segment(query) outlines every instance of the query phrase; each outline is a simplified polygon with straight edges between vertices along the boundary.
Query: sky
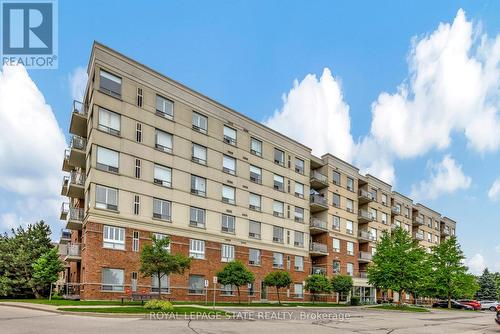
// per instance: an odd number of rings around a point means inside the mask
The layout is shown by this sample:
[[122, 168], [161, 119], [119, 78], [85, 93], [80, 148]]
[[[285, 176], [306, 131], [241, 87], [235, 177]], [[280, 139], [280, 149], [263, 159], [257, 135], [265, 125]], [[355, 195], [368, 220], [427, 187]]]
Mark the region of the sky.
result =
[[61, 167], [64, 149], [69, 142], [68, 130], [72, 99], [81, 99], [92, 42], [96, 40], [246, 115], [306, 144], [317, 155], [329, 152], [392, 184], [394, 189], [457, 221], [457, 234], [471, 272], [480, 273], [486, 265], [491, 270], [500, 271], [500, 219], [496, 212], [500, 207], [500, 1], [216, 1], [78, 1], [60, 0], [58, 4], [59, 66], [56, 70], [26, 70], [21, 67], [2, 67], [0, 74], [0, 231], [42, 219], [51, 225], [56, 240], [64, 224], [57, 219], [62, 199], [59, 194], [62, 177]]

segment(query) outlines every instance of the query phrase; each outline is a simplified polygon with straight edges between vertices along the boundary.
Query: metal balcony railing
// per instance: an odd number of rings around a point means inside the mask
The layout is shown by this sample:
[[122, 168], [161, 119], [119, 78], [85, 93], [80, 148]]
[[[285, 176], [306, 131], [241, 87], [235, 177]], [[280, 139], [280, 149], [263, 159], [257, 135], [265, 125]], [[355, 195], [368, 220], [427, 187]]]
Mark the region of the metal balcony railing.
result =
[[371, 261], [372, 259], [372, 254], [370, 252], [360, 251], [359, 254], [359, 259], [362, 260]]
[[310, 177], [312, 181], [313, 179], [324, 184], [328, 184], [328, 177], [325, 175], [317, 171], [313, 170]]
[[79, 244], [73, 243], [69, 243], [71, 244], [67, 244], [66, 253], [65, 255], [68, 256], [78, 257], [81, 256], [81, 245]]
[[322, 243], [316, 242], [311, 242], [310, 245], [310, 251], [322, 253], [327, 253], [328, 251], [327, 245]]
[[369, 231], [363, 230], [359, 230], [358, 234], [359, 238], [366, 240], [372, 241], [376, 241], [376, 239]]
[[74, 134], [71, 138], [71, 142], [70, 145], [71, 149], [85, 150], [86, 148], [86, 139], [82, 137], [75, 135]]
[[311, 274], [319, 274], [326, 275], [327, 271], [328, 270], [324, 267], [313, 266], [311, 270]]
[[327, 207], [328, 205], [327, 200], [326, 198], [322, 196], [317, 194], [314, 194], [310, 196], [310, 203], [312, 204], [316, 204]]
[[394, 205], [391, 209], [392, 213], [396, 215], [400, 215], [401, 213], [401, 211], [399, 207], [395, 206]]
[[73, 170], [70, 174], [70, 183], [73, 185], [84, 186], [85, 184], [86, 175], [82, 173], [74, 171]]
[[415, 238], [415, 239], [419, 240], [423, 240], [424, 238], [424, 234], [421, 232], [417, 232], [417, 234], [416, 232], [414, 236]]
[[61, 215], [67, 215], [69, 210], [69, 203], [63, 202], [61, 206]]
[[84, 217], [84, 209], [82, 208], [69, 207], [69, 220], [78, 221], [83, 221]]
[[310, 227], [313, 228], [325, 230], [328, 230], [328, 226], [327, 222], [317, 218], [311, 218], [310, 221]]
[[358, 217], [366, 220], [370, 221], [374, 219], [371, 213], [366, 210], [360, 209], [358, 212]]
[[370, 201], [373, 201], [374, 199], [374, 197], [372, 193], [364, 189], [359, 189], [358, 196], [359, 194], [359, 197], [366, 199]]
[[79, 101], [75, 100], [74, 99], [73, 104], [72, 112], [75, 113], [83, 115], [86, 115], [87, 111], [86, 109], [87, 109], [84, 103], [83, 103]]
[[414, 217], [413, 219], [413, 223], [416, 225], [424, 225], [424, 221], [422, 217]]

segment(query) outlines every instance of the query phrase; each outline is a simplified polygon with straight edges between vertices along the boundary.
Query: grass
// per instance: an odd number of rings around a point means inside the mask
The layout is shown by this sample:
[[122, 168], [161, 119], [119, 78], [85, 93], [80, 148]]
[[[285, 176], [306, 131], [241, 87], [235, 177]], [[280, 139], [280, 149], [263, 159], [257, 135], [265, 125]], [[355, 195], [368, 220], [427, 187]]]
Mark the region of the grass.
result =
[[[50, 300], [46, 299], [0, 299], [0, 303], [3, 302], [20, 302], [37, 304], [41, 304], [57, 306], [88, 306], [111, 305], [109, 306], [118, 305], [122, 305], [121, 301], [117, 300], [101, 301], [98, 300], [94, 301], [82, 301], [74, 300], [54, 299]], [[140, 301], [134, 302], [136, 301], [124, 301], [123, 305], [134, 306], [141, 305]]]
[[[61, 311], [74, 312], [106, 313], [121, 314], [148, 314], [154, 312], [162, 312], [143, 308], [139, 306], [128, 306], [124, 307], [106, 307], [98, 308], [100, 307], [90, 308], [67, 307], [57, 308]], [[206, 308], [197, 307], [179, 306], [174, 306], [174, 310], [168, 313], [180, 315], [192, 314], [192, 313], [208, 315], [226, 315], [229, 313], [222, 311], [218, 310], [214, 310]]]
[[429, 310], [425, 308], [421, 307], [404, 306], [390, 305], [377, 305], [369, 308], [372, 309], [390, 310], [394, 311], [413, 312], [429, 312]]

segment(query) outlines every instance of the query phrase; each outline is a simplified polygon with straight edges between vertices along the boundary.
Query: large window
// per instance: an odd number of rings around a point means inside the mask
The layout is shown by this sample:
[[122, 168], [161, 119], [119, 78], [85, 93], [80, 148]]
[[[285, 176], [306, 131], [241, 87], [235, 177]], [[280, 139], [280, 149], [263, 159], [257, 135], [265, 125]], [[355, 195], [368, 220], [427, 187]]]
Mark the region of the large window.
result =
[[230, 174], [235, 175], [236, 171], [236, 159], [232, 157], [225, 155], [223, 155], [223, 171]]
[[304, 196], [304, 185], [302, 183], [296, 182], [295, 183], [295, 196], [300, 197], [298, 198], [303, 198]]
[[347, 220], [346, 221], [346, 232], [347, 234], [351, 234], [352, 236], [353, 232], [353, 221]]
[[229, 233], [235, 233], [235, 216], [228, 215], [224, 214], [222, 214], [222, 223], [221, 221], [222, 228], [222, 232]]
[[303, 284], [301, 283], [295, 283], [294, 286], [294, 297], [297, 298], [302, 298], [304, 297], [303, 290]]
[[299, 207], [295, 207], [294, 216], [294, 221], [296, 222], [303, 223], [304, 221], [304, 209]]
[[340, 261], [333, 261], [333, 274], [340, 274], [341, 270], [341, 268]]
[[191, 294], [203, 294], [204, 292], [204, 276], [198, 275], [189, 275], [189, 288], [188, 293]]
[[221, 251], [221, 262], [230, 262], [234, 260], [235, 258], [235, 247], [232, 245], [222, 244]]
[[158, 276], [159, 275], [155, 274], [152, 277], [152, 284], [151, 282], [152, 288], [152, 292], [158, 292], [160, 288], [160, 281], [161, 279], [161, 292], [164, 293], [169, 293], [170, 291], [170, 283], [169, 276], [164, 274], [159, 281]]
[[273, 204], [273, 215], [277, 217], [284, 217], [284, 203], [279, 201], [274, 201]]
[[274, 162], [279, 165], [284, 166], [285, 159], [285, 155], [283, 151], [276, 148], [274, 150]]
[[283, 243], [284, 241], [284, 231], [283, 227], [275, 226], [273, 226], [273, 242], [279, 243]]
[[273, 268], [280, 268], [280, 269], [284, 267], [284, 258], [283, 253], [273, 252]]
[[295, 158], [295, 172], [302, 174], [304, 174], [304, 160], [297, 158]]
[[346, 210], [349, 212], [354, 212], [353, 209], [353, 200], [347, 198], [346, 201]]
[[251, 193], [249, 195], [249, 207], [251, 210], [260, 211], [261, 209], [261, 196], [257, 194]]
[[139, 250], [139, 240], [140, 242], [139, 236], [139, 232], [137, 231], [133, 231], [132, 247], [132, 251], [134, 252], [138, 252]]
[[[169, 238], [169, 236], [164, 234], [158, 233], [153, 233], [154, 238], [157, 240], [162, 240], [166, 238]], [[170, 254], [171, 246], [172, 243], [170, 239], [168, 245], [163, 249], [167, 250]]]
[[170, 134], [157, 129], [155, 131], [155, 147], [160, 150], [168, 153], [172, 153], [173, 143], [173, 139], [172, 141], [173, 136]]
[[340, 207], [340, 196], [338, 194], [334, 193], [332, 193], [333, 202], [332, 200], [333, 206], [338, 207]]
[[101, 275], [102, 273], [102, 283], [101, 287], [103, 291], [124, 291], [124, 270], [120, 269], [102, 268]]
[[205, 134], [207, 133], [208, 123], [208, 118], [205, 116], [195, 112], [193, 112], [192, 115], [192, 128], [197, 131]]
[[121, 91], [122, 79], [119, 77], [112, 74], [101, 69], [100, 72], [100, 90], [106, 93], [115, 97], [120, 98], [121, 96]]
[[261, 251], [258, 249], [254, 249], [250, 248], [249, 251], [249, 264], [252, 265], [260, 265], [261, 263]]
[[333, 183], [337, 185], [340, 185], [340, 173], [336, 171], [333, 171]]
[[158, 165], [154, 165], [154, 183], [165, 187], [171, 187], [172, 176], [172, 172], [171, 168]]
[[340, 240], [336, 238], [332, 238], [333, 251], [336, 252], [340, 252]]
[[101, 130], [110, 133], [114, 135], [120, 135], [120, 115], [103, 108], [99, 108], [99, 112], [98, 127]]
[[303, 248], [304, 246], [304, 233], [299, 231], [294, 231], [294, 246]]
[[235, 204], [235, 188], [230, 186], [224, 185], [222, 187], [222, 200], [224, 203]]
[[353, 178], [349, 177], [347, 177], [347, 189], [351, 191], [354, 191], [354, 182]]
[[347, 275], [352, 276], [354, 276], [354, 267], [353, 263], [347, 263]]
[[259, 222], [253, 221], [249, 221], [249, 237], [251, 238], [260, 239], [261, 237], [261, 223]]
[[207, 148], [203, 146], [197, 144], [193, 144], [192, 149], [192, 160], [197, 163], [201, 164], [206, 165], [207, 161]]
[[383, 224], [387, 224], [388, 220], [388, 216], [387, 214], [382, 212], [381, 215], [381, 220]]
[[347, 244], [347, 254], [350, 255], [354, 255], [354, 243], [348, 241]]
[[192, 207], [190, 207], [190, 226], [202, 228], [205, 228], [205, 210], [200, 208]]
[[335, 230], [340, 230], [340, 217], [337, 216], [333, 216], [333, 221], [332, 228]]
[[206, 179], [198, 176], [192, 175], [191, 178], [191, 193], [201, 196], [206, 196]]
[[173, 119], [174, 107], [174, 102], [158, 95], [156, 97], [156, 112], [162, 116], [171, 119]]
[[172, 202], [164, 200], [155, 198], [153, 200], [153, 217], [159, 219], [166, 220], [170, 221], [171, 219], [171, 203]]
[[262, 156], [262, 141], [259, 140], [254, 138], [251, 138], [251, 145], [250, 149], [251, 153], [258, 156]]
[[118, 173], [119, 171], [119, 152], [115, 151], [102, 147], [98, 146], [97, 149], [97, 163], [96, 167], [101, 170]]
[[382, 192], [381, 201], [383, 205], [387, 205], [387, 195], [383, 193]]
[[304, 269], [304, 258], [301, 256], [295, 256], [294, 267], [295, 271], [303, 271]]
[[190, 241], [189, 256], [194, 258], [197, 259], [204, 259], [205, 257], [205, 242], [202, 240], [190, 239]]
[[261, 168], [254, 166], [250, 165], [250, 181], [260, 184], [262, 183], [262, 172]]
[[103, 230], [103, 248], [109, 248], [123, 250], [125, 249], [125, 229], [123, 228], [104, 225]]
[[230, 127], [226, 126], [224, 126], [223, 133], [223, 139], [225, 143], [235, 146], [237, 141], [235, 140], [237, 139], [236, 134], [236, 130]]
[[284, 180], [283, 176], [277, 175], [275, 174], [273, 179], [274, 181], [274, 189], [281, 191], [284, 191]]
[[96, 185], [96, 208], [106, 209], [111, 210], [118, 210], [118, 190], [114, 188], [111, 188], [99, 185]]

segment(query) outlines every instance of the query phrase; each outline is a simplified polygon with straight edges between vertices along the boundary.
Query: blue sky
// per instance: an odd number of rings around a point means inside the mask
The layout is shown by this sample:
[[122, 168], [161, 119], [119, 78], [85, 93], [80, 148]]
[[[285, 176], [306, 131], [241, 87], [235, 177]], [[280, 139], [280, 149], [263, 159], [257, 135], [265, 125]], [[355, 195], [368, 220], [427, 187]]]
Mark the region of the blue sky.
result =
[[[458, 221], [458, 236], [475, 272], [486, 265], [500, 272], [500, 244], [499, 221], [496, 214], [500, 201], [500, 191], [488, 193], [500, 174], [500, 145], [494, 137], [500, 137], [500, 101], [500, 79], [496, 78], [500, 49], [489, 48], [481, 54], [481, 35], [493, 45], [500, 32], [500, 2], [496, 1], [341, 1], [220, 1], [216, 2], [182, 1], [59, 1], [59, 70], [31, 70], [27, 73], [37, 87], [25, 86], [42, 94], [67, 139], [72, 93], [72, 76], [78, 68], [86, 67], [93, 40], [97, 40], [253, 118], [292, 135], [304, 114], [332, 115], [330, 124], [309, 122], [297, 139], [304, 141], [320, 154], [328, 150], [385, 179], [389, 178], [401, 193], [418, 195], [423, 203]], [[42, 189], [36, 192], [0, 182], [0, 230], [41, 217], [50, 222], [57, 233], [62, 226], [57, 216], [55, 195]], [[440, 114], [461, 120], [452, 125], [436, 116], [435, 122], [415, 123], [419, 131], [405, 137], [391, 130], [389, 135], [380, 133], [392, 112], [401, 112], [394, 106], [401, 96], [407, 102], [406, 111], [414, 119]], [[429, 79], [423, 73], [435, 64], [423, 51], [417, 53], [416, 44], [435, 50], [438, 56], [460, 51], [460, 47], [448, 48], [452, 40], [467, 41], [467, 27], [472, 27], [472, 46], [466, 48], [464, 66], [459, 62], [464, 58], [450, 56], [450, 63], [457, 59], [458, 64], [448, 72], [445, 65]], [[35, 168], [23, 168], [26, 160], [32, 159], [31, 166], [54, 166], [50, 161], [27, 157], [20, 163], [12, 163], [1, 146], [13, 138], [0, 135], [1, 176], [34, 173], [34, 181], [45, 176]], [[477, 63], [482, 63], [484, 71], [477, 75], [478, 85], [453, 87], [453, 75]], [[464, 91], [460, 95], [468, 96], [478, 86], [482, 88], [472, 93], [470, 109], [439, 101], [441, 89]], [[60, 148], [61, 139], [58, 133], [35, 140], [27, 132], [19, 134], [27, 142], [36, 142], [41, 152], [47, 146]], [[402, 144], [410, 140], [418, 143], [408, 155], [396, 142], [400, 139]], [[0, 97], [8, 95], [10, 85], [4, 70], [3, 87], [0, 80]], [[313, 147], [315, 136], [309, 132], [318, 132], [327, 143], [322, 147]], [[17, 102], [12, 98], [10, 104], [0, 102], [0, 110], [25, 110], [15, 108]], [[442, 184], [432, 178], [433, 173], [459, 181]], [[470, 120], [483, 118], [487, 121], [472, 128]], [[448, 43], [430, 37], [435, 33], [449, 38]], [[378, 99], [384, 91], [393, 96], [387, 101]], [[492, 122], [488, 122], [485, 110], [493, 110]], [[448, 24], [449, 32], [439, 29], [439, 23]], [[459, 19], [459, 8], [464, 10], [465, 23]], [[63, 154], [54, 149], [59, 166]], [[488, 58], [494, 63], [490, 72], [486, 65]], [[407, 96], [397, 89], [406, 84]], [[420, 189], [435, 189], [431, 195]], [[390, 142], [391, 149], [380, 148]], [[419, 90], [420, 79], [425, 89]], [[50, 119], [50, 110], [43, 113]]]

